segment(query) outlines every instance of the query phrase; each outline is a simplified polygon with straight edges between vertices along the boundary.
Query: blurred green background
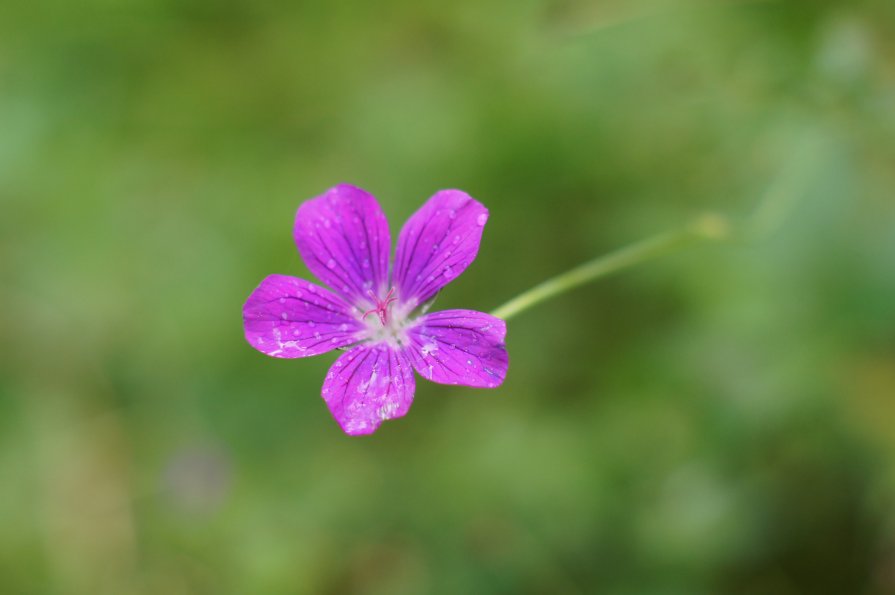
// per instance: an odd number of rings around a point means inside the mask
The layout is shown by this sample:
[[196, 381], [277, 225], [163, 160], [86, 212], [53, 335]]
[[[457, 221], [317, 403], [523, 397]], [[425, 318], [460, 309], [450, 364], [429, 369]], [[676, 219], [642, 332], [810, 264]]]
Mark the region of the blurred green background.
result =
[[[289, 3], [242, 0], [54, 0], [2, 5], [0, 22], [0, 593], [11, 594], [563, 593], [702, 594], [895, 593], [895, 2], [877, 1], [546, 0]], [[419, 382], [411, 413], [364, 439], [344, 437], [318, 395], [332, 355], [286, 362], [257, 354], [242, 338], [241, 305], [252, 289], [270, 272], [308, 276], [290, 237], [298, 204], [345, 180], [378, 196], [394, 231], [438, 188], [461, 187], [492, 211], [478, 261], [441, 296], [437, 307], [492, 309], [519, 292], [584, 260], [713, 211], [744, 222], [769, 191], [773, 226], [758, 236], [693, 246], [545, 303], [514, 318], [509, 325], [510, 374], [502, 389], [483, 391]]]

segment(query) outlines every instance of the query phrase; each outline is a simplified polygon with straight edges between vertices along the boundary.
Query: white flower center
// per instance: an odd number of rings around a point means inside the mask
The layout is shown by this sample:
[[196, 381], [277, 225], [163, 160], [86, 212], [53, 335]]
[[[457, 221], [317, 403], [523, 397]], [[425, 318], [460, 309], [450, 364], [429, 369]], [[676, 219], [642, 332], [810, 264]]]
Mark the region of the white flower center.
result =
[[385, 342], [389, 346], [397, 348], [408, 344], [407, 330], [413, 321], [407, 316], [408, 312], [403, 309], [392, 310], [391, 304], [398, 299], [393, 296], [395, 288], [391, 288], [383, 299], [371, 291], [367, 293], [372, 301], [373, 308], [366, 311], [362, 314], [361, 319], [366, 325], [366, 338], [375, 343]]

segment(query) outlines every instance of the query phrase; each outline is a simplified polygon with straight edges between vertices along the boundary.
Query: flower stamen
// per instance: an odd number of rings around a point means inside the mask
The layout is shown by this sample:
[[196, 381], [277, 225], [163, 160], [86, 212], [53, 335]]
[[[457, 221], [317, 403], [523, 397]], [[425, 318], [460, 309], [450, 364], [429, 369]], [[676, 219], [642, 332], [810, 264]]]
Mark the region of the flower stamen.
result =
[[366, 319], [367, 316], [371, 314], [377, 314], [383, 327], [388, 324], [388, 306], [399, 298], [393, 297], [395, 289], [393, 286], [388, 292], [384, 299], [380, 300], [376, 294], [371, 289], [367, 292], [376, 307], [363, 313], [362, 319]]

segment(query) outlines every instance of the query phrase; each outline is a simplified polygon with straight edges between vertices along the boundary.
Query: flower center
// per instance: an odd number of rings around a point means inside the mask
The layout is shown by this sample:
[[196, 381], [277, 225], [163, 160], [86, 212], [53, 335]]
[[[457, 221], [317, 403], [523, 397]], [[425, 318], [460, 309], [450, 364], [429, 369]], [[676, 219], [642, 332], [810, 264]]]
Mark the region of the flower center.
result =
[[[393, 312], [391, 304], [399, 299], [393, 295], [396, 289], [391, 288], [382, 300], [372, 291], [367, 292], [374, 307], [362, 313], [361, 319], [366, 323], [367, 329], [365, 338], [374, 343], [384, 342], [394, 348], [399, 348], [408, 343], [407, 327], [411, 322], [408, 318], [404, 307], [396, 308]], [[368, 318], [375, 314], [377, 318]]]
[[368, 290], [368, 294], [373, 301], [374, 308], [363, 313], [362, 319], [366, 319], [369, 315], [373, 314], [377, 315], [383, 327], [387, 326], [389, 321], [388, 317], [390, 304], [395, 301], [397, 301], [397, 298], [393, 296], [395, 290], [393, 286], [388, 292], [384, 299], [380, 300], [378, 296], [372, 290]]

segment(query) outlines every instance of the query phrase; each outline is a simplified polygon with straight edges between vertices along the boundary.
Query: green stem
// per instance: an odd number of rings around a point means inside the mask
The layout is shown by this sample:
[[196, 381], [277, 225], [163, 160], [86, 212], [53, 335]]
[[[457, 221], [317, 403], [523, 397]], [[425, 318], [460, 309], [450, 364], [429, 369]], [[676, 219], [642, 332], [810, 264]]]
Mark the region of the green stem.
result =
[[793, 152], [786, 167], [781, 170], [750, 217], [734, 226], [724, 217], [712, 214], [704, 215], [685, 227], [678, 230], [662, 233], [596, 258], [531, 288], [494, 310], [491, 315], [505, 320], [531, 307], [558, 295], [605, 276], [672, 251], [697, 240], [720, 240], [736, 235], [748, 240], [756, 240], [770, 235], [780, 228], [799, 198], [805, 194], [805, 188], [817, 167], [817, 162], [823, 153], [821, 144], [812, 138], [802, 141], [805, 145]]
[[609, 254], [598, 257], [557, 276], [547, 280], [524, 292], [491, 312], [493, 316], [506, 320], [527, 309], [560, 294], [605, 276], [672, 251], [697, 240], [715, 240], [727, 237], [730, 228], [726, 219], [716, 215], [705, 215], [689, 225], [679, 230], [662, 233], [627, 246]]

